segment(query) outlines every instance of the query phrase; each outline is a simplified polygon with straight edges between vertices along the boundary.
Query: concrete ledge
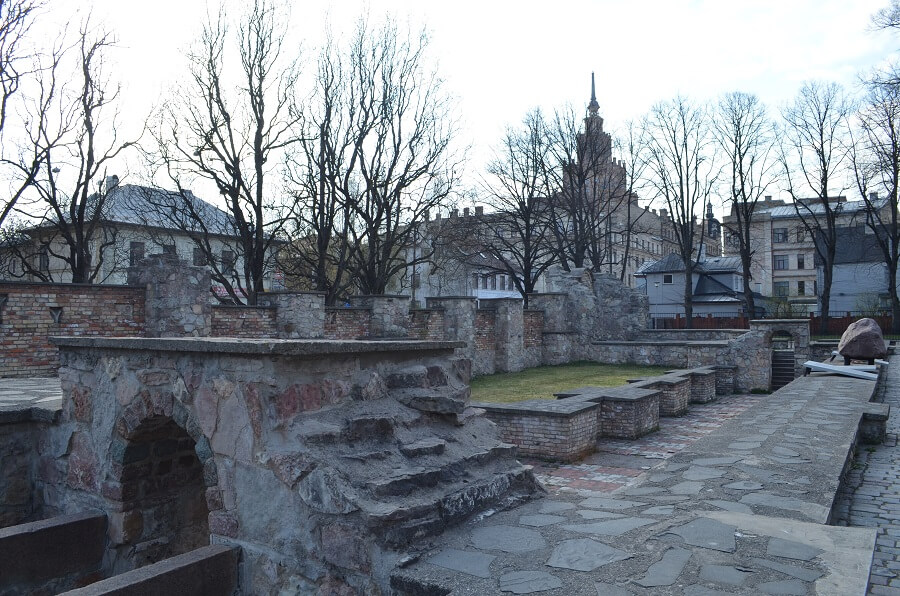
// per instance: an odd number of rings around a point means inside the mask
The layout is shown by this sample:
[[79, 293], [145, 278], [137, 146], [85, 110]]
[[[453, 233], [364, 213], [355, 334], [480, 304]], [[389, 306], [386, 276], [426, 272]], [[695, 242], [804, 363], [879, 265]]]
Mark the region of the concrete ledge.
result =
[[465, 342], [453, 341], [391, 340], [377, 340], [274, 339], [200, 338], [52, 337], [51, 342], [60, 347], [75, 348], [98, 348], [115, 349], [240, 354], [255, 354], [325, 356], [329, 355], [415, 351], [442, 351], [465, 347]]
[[5, 589], [15, 588], [23, 593], [39, 588], [51, 581], [64, 578], [72, 574], [96, 572], [100, 567], [106, 546], [106, 516], [101, 514], [76, 514], [55, 517], [44, 520], [12, 526], [0, 529], [0, 585]]
[[51, 409], [30, 405], [23, 407], [11, 407], [4, 409], [0, 409], [0, 425], [31, 422], [54, 423], [58, 421], [60, 414], [60, 409]]
[[887, 424], [890, 412], [890, 406], [887, 404], [870, 402], [866, 405], [861, 418], [859, 428], [859, 439], [861, 443], [868, 444], [881, 444], [886, 437], [887, 431]]
[[140, 596], [174, 594], [189, 594], [193, 596], [216, 596], [233, 594], [237, 586], [237, 566], [241, 548], [222, 545], [213, 545], [194, 550], [187, 553], [92, 584], [86, 587], [66, 592], [70, 596], [96, 596], [105, 595], [128, 596]]

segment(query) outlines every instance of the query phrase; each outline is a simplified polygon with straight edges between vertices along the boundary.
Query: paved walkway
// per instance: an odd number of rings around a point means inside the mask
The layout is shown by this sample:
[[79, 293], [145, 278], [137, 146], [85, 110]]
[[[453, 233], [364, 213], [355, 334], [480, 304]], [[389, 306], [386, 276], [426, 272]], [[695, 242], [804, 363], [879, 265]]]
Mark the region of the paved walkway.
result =
[[0, 378], [0, 412], [12, 410], [20, 410], [27, 407], [36, 407], [49, 410], [58, 410], [61, 406], [61, 391], [60, 382], [58, 376], [48, 378]]
[[873, 447], [861, 446], [846, 482], [847, 492], [840, 503], [838, 524], [845, 525], [878, 528], [876, 547], [869, 582], [869, 595], [900, 595], [900, 450], [897, 446], [900, 429], [900, 366], [889, 370], [883, 401], [891, 406], [886, 441], [881, 445]]
[[550, 492], [560, 491], [581, 494], [589, 492], [612, 492], [633, 484], [650, 469], [695, 443], [699, 439], [720, 428], [724, 423], [741, 414], [768, 396], [743, 394], [724, 397], [715, 402], [704, 404], [692, 404], [688, 413], [678, 418], [660, 418], [660, 430], [636, 440], [623, 440], [603, 439], [598, 442], [598, 452], [574, 464], [555, 464], [529, 459], [524, 462], [534, 466], [534, 472]]
[[[866, 588], [875, 537], [874, 530], [826, 525], [861, 414], [874, 385], [871, 381], [817, 375], [803, 378], [770, 396], [755, 397], [743, 411], [699, 438], [685, 439], [680, 451], [664, 437], [657, 442], [668, 445], [665, 453], [651, 446], [655, 438], [645, 439], [645, 454], [597, 453], [597, 467], [609, 458], [634, 457], [633, 463], [617, 469], [640, 470], [633, 485], [623, 478], [620, 490], [591, 490], [558, 482], [548, 498], [474, 520], [424, 544], [418, 561], [394, 574], [395, 587], [405, 594], [429, 586], [427, 593], [461, 595], [542, 593], [551, 596], [609, 595], [818, 594], [861, 594]], [[546, 467], [541, 472], [550, 479], [566, 477]]]

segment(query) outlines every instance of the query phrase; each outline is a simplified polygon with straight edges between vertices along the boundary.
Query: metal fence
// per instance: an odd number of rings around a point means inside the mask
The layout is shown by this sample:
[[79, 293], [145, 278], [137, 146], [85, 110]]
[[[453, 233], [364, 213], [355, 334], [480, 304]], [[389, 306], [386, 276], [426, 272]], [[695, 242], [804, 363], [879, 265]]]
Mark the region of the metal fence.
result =
[[[821, 331], [821, 315], [817, 313], [785, 315], [780, 313], [776, 315], [772, 314], [760, 318], [797, 319], [807, 319], [810, 323], [810, 329], [813, 336], [841, 336], [850, 324], [862, 318], [873, 318], [881, 328], [884, 334], [889, 334], [892, 328], [893, 318], [890, 312], [875, 313], [866, 311], [841, 311], [831, 313], [827, 319], [825, 333]], [[692, 318], [691, 328], [698, 329], [748, 329], [750, 318], [739, 312], [725, 312], [712, 314], [696, 315]], [[651, 315], [650, 329], [687, 329], [687, 319], [682, 313], [656, 313]]]

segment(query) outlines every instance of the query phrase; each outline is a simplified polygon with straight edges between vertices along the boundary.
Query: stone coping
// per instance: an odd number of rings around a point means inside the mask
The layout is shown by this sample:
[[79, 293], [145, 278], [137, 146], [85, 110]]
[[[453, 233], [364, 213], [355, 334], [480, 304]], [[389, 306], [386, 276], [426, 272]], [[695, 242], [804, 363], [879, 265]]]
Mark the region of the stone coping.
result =
[[99, 284], [52, 282], [26, 281], [16, 280], [1, 280], [0, 285], [22, 286], [58, 287], [64, 289], [74, 287], [84, 289], [108, 289], [110, 288], [121, 289], [144, 290], [146, 286], [138, 284]]
[[541, 293], [529, 293], [528, 296], [535, 296], [539, 297], [544, 296], [567, 296], [568, 294], [564, 292], [543, 292]]
[[408, 299], [412, 298], [408, 295], [398, 294], [381, 294], [369, 295], [361, 294], [359, 295], [355, 295], [348, 298], [352, 301], [354, 299], [379, 298], [398, 298]]
[[409, 309], [409, 313], [422, 312], [445, 312], [447, 307], [439, 306], [437, 307], [413, 308]]
[[623, 386], [611, 387], [586, 386], [554, 394], [559, 400], [571, 402], [595, 401], [596, 402], [608, 400], [615, 401], [635, 401], [649, 397], [658, 393], [658, 391], [650, 389], [646, 389], [632, 385], [621, 385]]
[[688, 340], [684, 341], [674, 340], [601, 340], [591, 342], [592, 345], [618, 345], [651, 346], [709, 346], [726, 347], [731, 343], [727, 340]]
[[270, 290], [258, 294], [258, 297], [262, 297], [276, 295], [308, 295], [325, 296], [327, 292], [315, 291], [302, 291], [280, 290]]
[[211, 305], [212, 308], [227, 309], [233, 309], [237, 310], [241, 309], [248, 310], [276, 310], [278, 306], [272, 305], [249, 305], [221, 304], [215, 304]]
[[51, 342], [60, 347], [77, 348], [97, 348], [131, 350], [145, 350], [237, 354], [264, 354], [292, 356], [297, 355], [319, 356], [347, 354], [401, 352], [443, 351], [465, 347], [465, 342], [453, 341], [431, 341], [394, 339], [388, 340], [262, 339], [218, 338], [136, 338], [114, 337], [55, 337], [50, 338]]
[[511, 403], [499, 403], [477, 402], [470, 403], [470, 406], [483, 409], [490, 412], [514, 414], [533, 414], [542, 416], [565, 417], [570, 417], [589, 410], [599, 407], [599, 403], [583, 400], [545, 400], [537, 399]]
[[373, 307], [369, 306], [331, 306], [329, 307], [325, 307], [325, 312], [344, 311], [371, 311]]
[[58, 421], [60, 414], [60, 410], [45, 408], [28, 404], [24, 404], [21, 406], [9, 406], [0, 408], [0, 425], [33, 422], [50, 423], [54, 423]]
[[474, 301], [478, 298], [474, 296], [436, 296], [434, 297], [426, 297], [425, 300], [443, 300], [447, 299], [456, 300], [469, 300]]

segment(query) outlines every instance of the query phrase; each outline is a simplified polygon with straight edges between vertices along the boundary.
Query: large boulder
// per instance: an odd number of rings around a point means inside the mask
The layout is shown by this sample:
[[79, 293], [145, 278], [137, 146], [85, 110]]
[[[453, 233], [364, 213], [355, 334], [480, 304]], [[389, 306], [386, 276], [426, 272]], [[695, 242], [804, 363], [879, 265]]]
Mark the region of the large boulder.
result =
[[870, 318], [863, 318], [851, 324], [843, 334], [838, 346], [838, 353], [846, 359], [868, 360], [886, 357], [886, 347], [881, 330], [877, 322]]

